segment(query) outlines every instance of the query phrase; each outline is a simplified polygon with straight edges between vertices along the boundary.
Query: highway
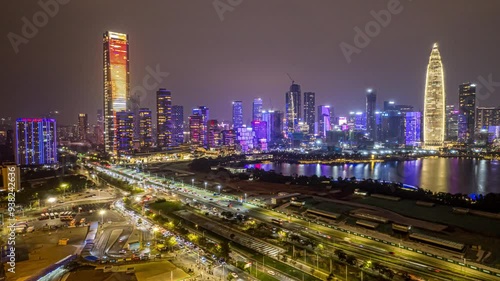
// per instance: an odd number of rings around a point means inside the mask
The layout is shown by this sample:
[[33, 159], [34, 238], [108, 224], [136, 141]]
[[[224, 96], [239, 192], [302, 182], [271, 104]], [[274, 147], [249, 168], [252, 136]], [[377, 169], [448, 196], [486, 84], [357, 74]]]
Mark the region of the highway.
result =
[[[309, 229], [331, 237], [330, 239], [320, 236], [316, 239], [333, 247], [345, 250], [346, 252], [353, 253], [368, 260], [377, 261], [392, 268], [399, 269], [403, 269], [408, 272], [425, 276], [431, 280], [500, 280], [491, 275], [477, 271], [461, 266], [421, 254], [378, 242], [339, 231], [314, 223], [310, 223], [300, 219], [292, 218], [286, 215], [270, 210], [263, 209], [249, 204], [245, 204], [240, 208], [241, 212], [245, 212], [249, 215], [265, 222], [270, 222], [270, 218], [280, 218], [286, 221], [291, 219], [291, 222], [285, 224], [284, 228], [288, 229], [295, 232]], [[228, 199], [221, 196], [213, 196], [213, 191], [206, 191], [202, 189], [191, 188], [189, 184], [184, 184], [183, 188], [192, 191], [188, 193], [179, 191], [174, 192], [185, 197], [198, 200], [209, 206], [215, 206], [218, 208], [235, 212], [234, 208], [227, 208]], [[138, 179], [143, 177], [159, 186], [165, 186], [159, 182], [165, 179], [146, 175], [141, 173], [137, 173], [133, 170], [121, 168], [117, 170], [122, 178], [131, 177]], [[382, 236], [383, 234], [373, 233], [373, 237]], [[351, 240], [353, 243], [340, 242], [340, 241]], [[387, 253], [394, 252], [394, 256]], [[360, 232], [358, 228], [356, 232]]]

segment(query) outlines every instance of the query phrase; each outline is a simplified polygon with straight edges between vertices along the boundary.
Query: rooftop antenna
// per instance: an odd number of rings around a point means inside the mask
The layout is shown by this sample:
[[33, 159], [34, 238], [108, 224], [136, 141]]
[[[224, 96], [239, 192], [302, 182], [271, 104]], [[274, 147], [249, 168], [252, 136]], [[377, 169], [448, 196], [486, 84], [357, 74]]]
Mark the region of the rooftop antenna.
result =
[[293, 85], [295, 81], [294, 80], [290, 75], [289, 73], [286, 73], [289, 78], [292, 82]]

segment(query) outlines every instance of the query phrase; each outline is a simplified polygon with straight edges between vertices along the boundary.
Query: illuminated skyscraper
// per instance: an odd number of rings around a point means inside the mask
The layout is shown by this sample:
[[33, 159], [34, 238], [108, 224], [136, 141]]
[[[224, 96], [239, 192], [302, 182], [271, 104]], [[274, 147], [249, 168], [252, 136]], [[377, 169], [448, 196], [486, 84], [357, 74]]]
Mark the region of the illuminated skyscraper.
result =
[[86, 141], [88, 138], [87, 139], [88, 127], [88, 115], [83, 113], [80, 113], [78, 116], [78, 139], [82, 141]]
[[208, 146], [208, 128], [209, 112], [209, 108], [205, 106], [200, 106], [197, 108], [193, 109], [192, 113], [194, 114], [192, 115], [200, 115], [202, 118], [202, 122], [200, 130], [200, 139], [201, 145], [202, 145], [207, 148]]
[[103, 34], [103, 63], [104, 85], [104, 133], [105, 151], [114, 155], [117, 155], [118, 145], [118, 138], [116, 130], [117, 126], [116, 113], [120, 111], [124, 111], [128, 109], [127, 104], [129, 97], [129, 47], [128, 36], [125, 34], [108, 31]]
[[366, 102], [366, 116], [367, 120], [366, 127], [368, 133], [371, 140], [377, 140], [377, 130], [375, 113], [376, 111], [376, 98], [377, 96], [375, 91], [371, 89], [367, 89]]
[[243, 116], [242, 101], [233, 101], [232, 104], [232, 110], [233, 128], [235, 129], [243, 127]]
[[197, 114], [195, 115], [191, 115], [189, 118], [189, 122], [190, 142], [192, 147], [195, 148], [197, 147], [202, 146], [202, 141], [201, 137], [203, 124], [203, 118], [201, 115]]
[[134, 126], [134, 117], [133, 112], [129, 111], [121, 111], [116, 113], [116, 120], [117, 124], [116, 131], [118, 143], [117, 148], [117, 152], [118, 156], [129, 155], [133, 154]]
[[325, 138], [326, 136], [326, 132], [330, 130], [331, 130], [330, 115], [331, 115], [330, 110], [330, 106], [326, 105], [319, 105], [318, 108], [318, 136]]
[[217, 120], [212, 119], [207, 121], [207, 143], [208, 143], [207, 147], [210, 148], [215, 148], [219, 147], [220, 143], [220, 132]]
[[458, 138], [460, 142], [467, 143], [472, 143], [474, 139], [475, 122], [476, 108], [476, 85], [469, 83], [465, 83], [459, 86], [459, 125]]
[[286, 93], [285, 104], [286, 110], [286, 114], [285, 119], [286, 117], [285, 129], [287, 134], [294, 133], [296, 130], [299, 131], [298, 125], [301, 118], [301, 90], [300, 85], [294, 83], [290, 86], [290, 90]]
[[308, 125], [309, 127], [308, 133], [310, 134], [314, 134], [315, 130], [315, 117], [316, 113], [315, 100], [315, 93], [313, 92], [305, 92], [304, 95], [304, 123]]
[[437, 43], [435, 43], [432, 49], [427, 70], [425, 89], [424, 108], [424, 132], [423, 139], [425, 148], [435, 149], [443, 146], [445, 135], [445, 100], [446, 98], [444, 80], [444, 72], [440, 54]]
[[184, 139], [184, 121], [183, 106], [177, 105], [173, 105], [172, 109], [173, 137], [173, 146], [177, 146], [183, 143]]
[[138, 116], [139, 122], [138, 121], [139, 127], [139, 143], [140, 147], [142, 150], [150, 148], [153, 144], [152, 129], [152, 113], [150, 109], [146, 108], [140, 108], [139, 111], [139, 118]]
[[459, 111], [455, 109], [455, 105], [446, 105], [446, 135], [445, 139], [448, 141], [457, 141], [458, 139], [458, 125]]
[[500, 107], [477, 107], [476, 114], [476, 129], [477, 131], [484, 130], [488, 130], [489, 127], [493, 127], [500, 126]]
[[255, 98], [253, 102], [252, 113], [252, 121], [262, 121], [262, 113], [263, 103], [261, 98]]
[[172, 97], [171, 92], [162, 88], [157, 91], [157, 147], [164, 149], [166, 149], [172, 145]]
[[20, 165], [40, 165], [57, 164], [57, 151], [56, 122], [54, 119], [28, 118], [19, 118], [16, 122], [16, 163]]
[[408, 146], [419, 146], [419, 145], [421, 141], [421, 112], [406, 112], [405, 115], [405, 145]]

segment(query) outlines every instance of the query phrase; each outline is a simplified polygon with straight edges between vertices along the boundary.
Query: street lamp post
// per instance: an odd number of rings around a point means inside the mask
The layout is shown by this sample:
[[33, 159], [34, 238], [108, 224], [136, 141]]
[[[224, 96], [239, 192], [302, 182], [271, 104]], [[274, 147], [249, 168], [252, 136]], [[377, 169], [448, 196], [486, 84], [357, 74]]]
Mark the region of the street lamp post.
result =
[[104, 225], [103, 217], [105, 213], [105, 210], [100, 210], [99, 213], [101, 216], [101, 224]]
[[246, 204], [247, 200], [247, 193], [243, 194], [245, 195], [245, 201], [244, 201]]
[[207, 186], [207, 182], [204, 182], [205, 190], [206, 192]]
[[220, 196], [221, 192], [220, 194], [221, 186], [220, 185], [216, 186], [218, 187], [218, 192]]
[[194, 179], [191, 180], [192, 184], [192, 188], [194, 188]]
[[53, 209], [53, 204], [56, 200], [56, 198], [52, 197], [50, 198], [49, 199], [48, 197], [47, 202], [51, 204], [51, 209]]

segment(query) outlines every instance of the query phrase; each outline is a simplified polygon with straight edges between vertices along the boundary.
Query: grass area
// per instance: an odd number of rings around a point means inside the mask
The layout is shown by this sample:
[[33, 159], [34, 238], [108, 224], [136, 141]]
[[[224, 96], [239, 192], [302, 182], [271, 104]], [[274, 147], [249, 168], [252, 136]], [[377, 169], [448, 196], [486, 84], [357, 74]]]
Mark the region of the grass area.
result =
[[150, 208], [157, 211], [161, 211], [162, 214], [170, 214], [177, 211], [181, 210], [183, 208], [181, 203], [176, 201], [165, 201], [161, 202], [157, 202], [149, 204], [149, 208]]
[[[278, 261], [266, 256], [264, 260], [266, 266], [274, 268], [280, 271], [292, 276], [301, 280], [310, 281], [315, 281], [322, 280], [318, 278], [309, 274], [294, 268], [282, 262]], [[256, 254], [255, 257], [256, 260], [262, 260], [262, 255], [260, 254]]]
[[437, 205], [434, 207], [425, 207], [416, 205], [414, 201], [405, 200], [397, 201], [385, 200], [371, 197], [367, 197], [362, 199], [356, 200], [356, 202], [383, 208], [396, 212], [402, 215], [418, 219], [459, 227], [468, 231], [469, 231], [495, 237], [500, 237], [500, 227], [498, 227], [498, 220], [491, 219], [483, 217], [471, 215], [464, 215], [453, 213], [450, 206]]
[[259, 280], [268, 281], [279, 281], [279, 279], [275, 278], [272, 276], [266, 273], [259, 271], [257, 271], [257, 276], [255, 277]]

